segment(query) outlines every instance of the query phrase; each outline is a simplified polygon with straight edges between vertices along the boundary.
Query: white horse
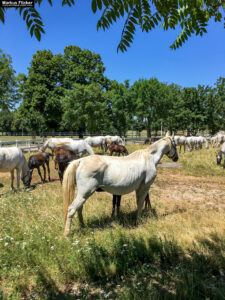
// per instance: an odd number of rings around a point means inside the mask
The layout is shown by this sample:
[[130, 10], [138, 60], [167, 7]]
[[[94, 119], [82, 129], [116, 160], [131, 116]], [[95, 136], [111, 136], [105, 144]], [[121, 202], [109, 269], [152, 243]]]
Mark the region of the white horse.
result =
[[106, 138], [103, 136], [101, 136], [91, 137], [90, 136], [85, 139], [85, 141], [92, 147], [100, 147], [103, 151], [105, 150], [106, 152], [106, 146], [107, 146], [106, 142]]
[[113, 143], [114, 142], [119, 144], [125, 146], [125, 142], [124, 141], [121, 137], [117, 136], [112, 136], [109, 135], [105, 136], [107, 144]]
[[217, 164], [220, 165], [222, 158], [223, 155], [224, 157], [224, 161], [223, 166], [225, 169], [225, 142], [224, 142], [221, 147], [221, 148], [216, 154]]
[[217, 149], [220, 145], [221, 144], [225, 142], [225, 135], [223, 134], [221, 134], [219, 133], [216, 138], [216, 147]]
[[202, 145], [205, 144], [205, 148], [208, 149], [209, 147], [209, 146], [208, 142], [206, 138], [201, 136], [191, 136], [186, 138], [186, 142], [188, 146], [188, 150], [191, 151], [195, 148], [197, 150], [202, 149]]
[[208, 141], [205, 137], [201, 136], [197, 136], [199, 137], [196, 137], [199, 148], [202, 149], [203, 144], [205, 144], [205, 148], [208, 149], [209, 149], [209, 146]]
[[16, 168], [17, 174], [17, 187], [19, 190], [20, 186], [20, 176], [22, 170], [22, 173], [21, 178], [25, 187], [29, 187], [29, 180], [30, 174], [27, 162], [25, 157], [22, 152], [20, 148], [14, 147], [3, 147], [5, 148], [0, 148], [0, 172], [11, 172], [11, 187], [13, 191], [14, 189], [14, 171]]
[[184, 152], [185, 152], [186, 144], [186, 137], [184, 136], [174, 136], [174, 138], [176, 145], [179, 145], [180, 147], [180, 153], [183, 145], [184, 148]]
[[64, 149], [72, 151], [76, 156], [76, 154], [80, 157], [86, 153], [91, 154], [89, 155], [94, 155], [94, 152], [90, 145], [84, 140], [80, 140], [76, 141], [72, 140], [72, 141], [60, 143], [57, 146]]
[[43, 145], [40, 149], [41, 152], [43, 152], [48, 148], [52, 150], [52, 154], [54, 150], [60, 143], [69, 142], [73, 142], [74, 140], [70, 138], [49, 138]]
[[[124, 157], [102, 156], [98, 155], [85, 157], [77, 160], [70, 163], [64, 175], [63, 183], [63, 187], [65, 214], [65, 218], [66, 222], [64, 235], [69, 235], [73, 215], [78, 211], [78, 215], [81, 226], [83, 223], [82, 209], [85, 202], [98, 188], [115, 195], [122, 195], [127, 194], [135, 190], [136, 191], [137, 209], [137, 221], [139, 219], [144, 200], [149, 190], [151, 185], [156, 177], [156, 167], [164, 154], [165, 154], [174, 161], [178, 161], [178, 156], [174, 140], [170, 137], [166, 137], [156, 142], [146, 149], [136, 151], [129, 155]], [[76, 184], [77, 186], [77, 195], [74, 201], [72, 202], [74, 195]]]

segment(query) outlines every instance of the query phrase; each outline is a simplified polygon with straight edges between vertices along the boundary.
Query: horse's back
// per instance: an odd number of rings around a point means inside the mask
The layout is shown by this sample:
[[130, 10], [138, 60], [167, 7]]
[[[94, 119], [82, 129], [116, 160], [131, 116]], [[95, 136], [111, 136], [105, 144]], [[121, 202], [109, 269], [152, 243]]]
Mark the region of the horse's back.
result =
[[0, 148], [0, 171], [3, 172], [8, 172], [17, 167], [24, 162], [25, 157], [24, 156], [21, 149], [16, 147], [6, 147], [4, 148]]

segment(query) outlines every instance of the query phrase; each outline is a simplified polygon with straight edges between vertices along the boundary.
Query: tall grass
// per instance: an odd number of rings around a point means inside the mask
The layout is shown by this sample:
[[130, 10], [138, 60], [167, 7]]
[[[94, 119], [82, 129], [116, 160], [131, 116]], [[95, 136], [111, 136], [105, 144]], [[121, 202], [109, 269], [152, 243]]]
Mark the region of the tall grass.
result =
[[[151, 190], [151, 201], [154, 209], [153, 213], [144, 213], [139, 227], [135, 226], [135, 193], [124, 196], [122, 200], [120, 217], [111, 218], [112, 196], [106, 193], [95, 193], [86, 203], [83, 211], [86, 228], [80, 228], [77, 216], [73, 218], [72, 233], [68, 239], [63, 238], [63, 215], [61, 186], [51, 165], [54, 181], [41, 185], [39, 175], [34, 173], [33, 182], [38, 186], [32, 191], [10, 192], [10, 178], [0, 173], [1, 190], [0, 207], [0, 298], [9, 299], [147, 299], [225, 299], [225, 228], [224, 185], [225, 181], [223, 168], [216, 166], [214, 150], [210, 149], [181, 154], [179, 162], [183, 165], [183, 169], [170, 169], [158, 168], [158, 176]], [[129, 153], [142, 147], [138, 145], [128, 145]]]

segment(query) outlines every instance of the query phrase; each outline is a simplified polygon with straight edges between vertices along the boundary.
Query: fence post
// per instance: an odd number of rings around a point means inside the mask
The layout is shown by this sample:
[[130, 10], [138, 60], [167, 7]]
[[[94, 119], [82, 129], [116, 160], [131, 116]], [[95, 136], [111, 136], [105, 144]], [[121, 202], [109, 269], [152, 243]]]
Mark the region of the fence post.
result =
[[31, 151], [30, 150], [30, 140], [28, 140], [28, 144], [29, 154], [29, 156]]

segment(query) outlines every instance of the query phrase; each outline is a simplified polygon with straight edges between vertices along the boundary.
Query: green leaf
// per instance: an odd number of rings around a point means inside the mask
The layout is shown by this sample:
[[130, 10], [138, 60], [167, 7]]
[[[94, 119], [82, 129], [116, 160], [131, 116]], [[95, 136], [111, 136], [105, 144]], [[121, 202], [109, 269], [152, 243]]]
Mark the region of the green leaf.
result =
[[95, 14], [97, 10], [97, 1], [96, 0], [92, 0], [92, 10]]
[[100, 11], [102, 8], [102, 0], [97, 0], [97, 5]]
[[4, 15], [4, 8], [0, 8], [0, 19], [2, 22], [3, 24], [5, 20]]
[[36, 37], [39, 42], [41, 38], [41, 36], [40, 31], [36, 28], [35, 28], [34, 32]]
[[33, 24], [30, 29], [30, 34], [32, 38], [33, 34], [35, 28], [35, 24]]
[[29, 11], [30, 10], [25, 10], [23, 14], [23, 20], [25, 20], [27, 15]]

